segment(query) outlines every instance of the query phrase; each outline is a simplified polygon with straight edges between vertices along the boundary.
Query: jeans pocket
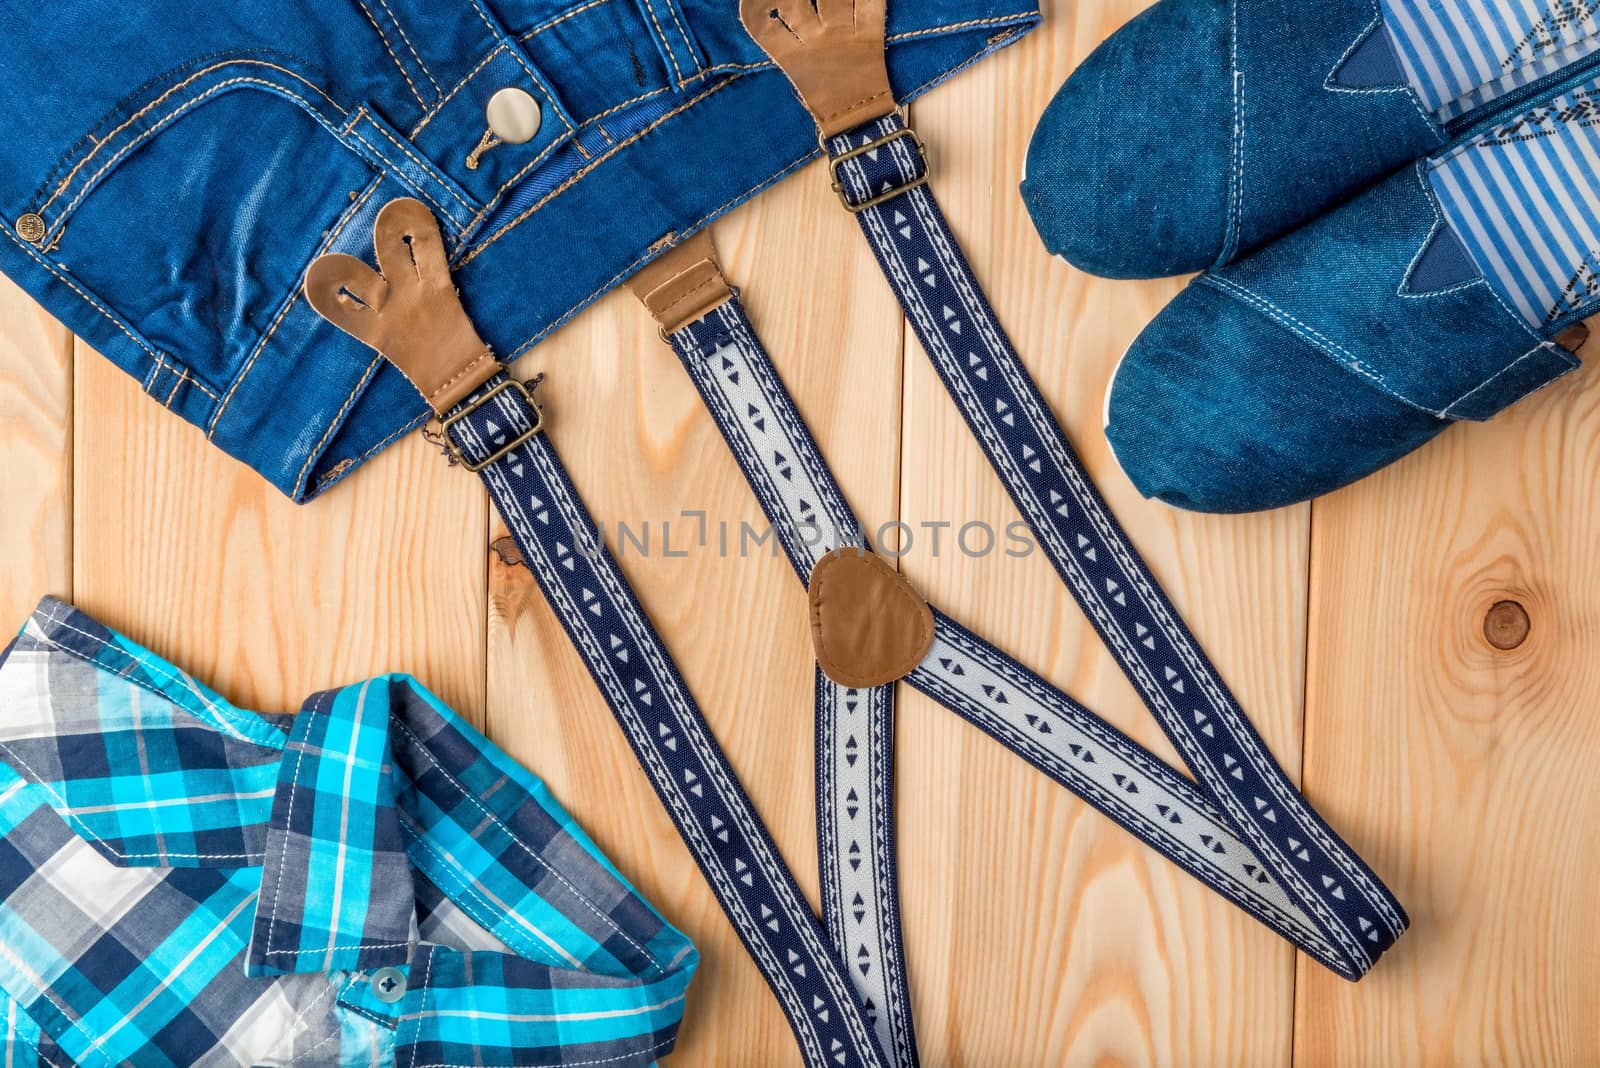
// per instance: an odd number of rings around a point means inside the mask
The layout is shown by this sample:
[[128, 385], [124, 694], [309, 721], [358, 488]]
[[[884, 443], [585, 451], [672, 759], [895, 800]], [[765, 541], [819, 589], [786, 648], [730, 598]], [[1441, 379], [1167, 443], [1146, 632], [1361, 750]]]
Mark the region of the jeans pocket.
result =
[[62, 157], [32, 197], [16, 229], [41, 252], [53, 270], [119, 319], [138, 347], [118, 356], [157, 398], [172, 407], [181, 386], [191, 385], [214, 401], [299, 281], [320, 237], [374, 175], [373, 165], [349, 147], [342, 126], [347, 112], [292, 57], [256, 51], [206, 57], [162, 76], [128, 97]]

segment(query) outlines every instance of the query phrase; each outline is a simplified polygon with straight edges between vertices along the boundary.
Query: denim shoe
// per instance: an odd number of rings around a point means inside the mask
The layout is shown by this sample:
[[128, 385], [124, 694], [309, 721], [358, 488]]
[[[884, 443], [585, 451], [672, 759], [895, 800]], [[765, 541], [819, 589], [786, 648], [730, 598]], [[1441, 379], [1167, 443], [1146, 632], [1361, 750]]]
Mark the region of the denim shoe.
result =
[[1160, 0], [1102, 44], [1067, 81], [1041, 118], [1029, 149], [1022, 195], [1048, 249], [1089, 273], [1110, 277], [1158, 277], [1223, 265], [1274, 239], [1374, 181], [1444, 145], [1487, 104], [1509, 93], [1534, 91], [1600, 45], [1595, 2], [1493, 0]]
[[1141, 492], [1183, 508], [1214, 512], [1250, 511], [1290, 504], [1338, 488], [1410, 452], [1456, 420], [1484, 420], [1578, 365], [1570, 330], [1600, 305], [1600, 83], [1572, 88], [1506, 121], [1496, 121], [1242, 260], [1197, 278], [1139, 335], [1113, 378], [1107, 401], [1107, 435], [1119, 462]]

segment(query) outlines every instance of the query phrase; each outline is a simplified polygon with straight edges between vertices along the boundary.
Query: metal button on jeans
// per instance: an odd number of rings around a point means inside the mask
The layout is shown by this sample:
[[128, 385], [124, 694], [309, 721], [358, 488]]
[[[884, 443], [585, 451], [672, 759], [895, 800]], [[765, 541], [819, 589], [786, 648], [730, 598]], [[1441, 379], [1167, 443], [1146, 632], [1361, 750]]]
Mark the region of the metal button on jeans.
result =
[[407, 982], [405, 974], [395, 967], [383, 967], [374, 972], [370, 980], [373, 993], [378, 1000], [385, 1003], [393, 1003], [399, 1001], [406, 992]]
[[500, 141], [510, 144], [525, 144], [536, 135], [542, 123], [542, 110], [537, 99], [523, 89], [508, 86], [495, 92], [487, 104], [486, 113], [489, 128]]
[[44, 237], [47, 231], [46, 224], [40, 215], [31, 212], [18, 217], [16, 224], [16, 232], [21, 239], [31, 244], [38, 244]]

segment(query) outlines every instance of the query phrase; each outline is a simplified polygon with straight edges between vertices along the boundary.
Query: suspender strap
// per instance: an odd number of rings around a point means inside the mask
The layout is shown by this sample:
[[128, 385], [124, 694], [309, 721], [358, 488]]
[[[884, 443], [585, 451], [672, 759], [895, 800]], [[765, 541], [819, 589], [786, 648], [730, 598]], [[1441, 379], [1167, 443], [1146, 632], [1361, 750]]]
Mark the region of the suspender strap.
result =
[[1342, 963], [1334, 969], [1352, 979], [1364, 974], [1408, 924], [1400, 904], [1357, 855], [1322, 820], [1291, 784], [1103, 501], [1001, 327], [927, 186], [926, 156], [896, 114], [827, 140], [840, 195], [855, 214], [926, 353], [1046, 554], [1189, 768], [1236, 831], [1337, 948]]
[[[816, 920], [663, 645], [608, 550], [596, 541], [596, 529], [546, 436], [537, 433], [478, 472], [526, 562], [607, 701], [662, 802], [789, 1019], [808, 1065], [883, 1064], [877, 1044]], [[494, 391], [501, 379], [492, 381], [452, 416], [451, 438], [469, 463], [481, 462], [538, 424], [537, 411], [519, 389]]]
[[[934, 646], [905, 680], [956, 712], [1309, 954], [1336, 971], [1348, 973], [1352, 966], [1323, 928], [1289, 897], [1273, 870], [1258, 859], [1209, 795], [1116, 729], [978, 636], [936, 611]], [[802, 579], [816, 553], [861, 537], [858, 524], [740, 304], [732, 298], [701, 319], [666, 336], [696, 386]], [[819, 821], [830, 817], [819, 797]]]
[[[352, 257], [321, 257], [307, 273], [306, 291], [313, 307], [355, 337], [387, 346], [380, 350], [415, 383], [427, 382], [451, 453], [468, 469], [477, 471], [536, 580], [610, 707], [647, 776], [721, 905], [789, 1020], [808, 1068], [889, 1068], [843, 968], [621, 570], [596, 535], [597, 529], [542, 428], [542, 418], [527, 386], [480, 362], [482, 350], [451, 284], [436, 223], [415, 201], [396, 201], [381, 210], [374, 228], [381, 275]], [[407, 330], [405, 323], [453, 324], [449, 338], [439, 328]]]
[[[918, 1063], [901, 934], [894, 826], [894, 686], [850, 687], [834, 681], [817, 669], [815, 691], [816, 821], [823, 923], [889, 1063], [906, 1068]], [[721, 271], [709, 233], [702, 231], [643, 268], [629, 283], [681, 356], [724, 433], [735, 427], [735, 454], [768, 514], [784, 552], [803, 584], [819, 561], [838, 547], [865, 545], [860, 528], [782, 386], [768, 364], [743, 359], [744, 351], [761, 351]], [[715, 319], [739, 334], [723, 360], [697, 344], [697, 334], [688, 327], [721, 306], [726, 311]]]
[[927, 354], [1047, 555], [1197, 780], [1228, 823], [1338, 951], [1333, 970], [1352, 979], [1364, 974], [1409, 923], [1399, 903], [1355, 853], [1331, 831], [1289, 782], [1105, 505], [1004, 333], [931, 193], [923, 145], [878, 93], [880, 64], [858, 62], [849, 96], [878, 100], [873, 118], [831, 106], [843, 73], [872, 42], [884, 46], [884, 11], [876, 0], [741, 0], [741, 20], [757, 42], [782, 69], [817, 122], [837, 193], [858, 221]]

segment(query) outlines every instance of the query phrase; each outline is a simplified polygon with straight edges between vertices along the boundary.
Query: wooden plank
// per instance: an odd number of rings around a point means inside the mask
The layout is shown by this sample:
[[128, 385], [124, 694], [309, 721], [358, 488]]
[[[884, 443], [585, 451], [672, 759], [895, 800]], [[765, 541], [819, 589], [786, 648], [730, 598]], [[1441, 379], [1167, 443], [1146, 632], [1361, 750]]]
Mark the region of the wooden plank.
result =
[[70, 409], [72, 394], [72, 335], [9, 280], [0, 276], [0, 484], [3, 488], [8, 522], [0, 526], [0, 558], [6, 562], [0, 573], [0, 626], [7, 634], [19, 627], [42, 595], [71, 596], [70, 544], [72, 453]]
[[[740, 557], [740, 525], [766, 529], [757, 504], [680, 365], [630, 294], [608, 297], [523, 359], [519, 373], [546, 370], [547, 426], [591, 511], [607, 525], [607, 540], [616, 551], [621, 521], [637, 536], [648, 526], [650, 552], [626, 544], [620, 561], [814, 906], [817, 882], [814, 812], [812, 670], [803, 591], [772, 545]], [[653, 903], [691, 937], [703, 955], [675, 1060], [685, 1064], [799, 1064], [798, 1052], [783, 1017], [651, 790], [611, 716], [525, 568], [507, 566], [491, 553], [489, 724], [496, 738], [550, 784], [555, 794]], [[821, 165], [813, 165], [714, 227], [722, 258], [787, 383], [838, 470], [846, 496], [863, 515], [893, 518], [898, 458], [899, 316], [851, 219], [837, 207]], [[705, 512], [709, 545], [695, 544], [699, 525], [684, 510]], [[731, 539], [727, 557], [718, 548], [724, 523]], [[664, 523], [671, 531], [671, 557], [661, 541]]]
[[252, 471], [208, 444], [201, 433], [142, 394], [134, 381], [78, 342], [74, 415], [81, 462], [74, 478], [74, 600], [87, 612], [182, 667], [244, 706], [293, 712], [310, 693], [388, 671], [408, 671], [466, 716], [480, 718], [483, 710], [485, 579], [479, 544], [488, 508], [479, 487], [414, 436], [390, 448], [326, 497], [297, 507]]
[[[1299, 969], [1295, 1059], [1305, 1065], [1591, 1064], [1600, 1052], [1600, 952], [1600, 854], [1593, 846], [1600, 833], [1600, 663], [1593, 654], [1600, 631], [1600, 378], [1589, 368], [1483, 425], [1462, 424], [1402, 463], [1318, 504], [1315, 510], [1306, 760], [1307, 788], [1393, 887], [1410, 912], [1414, 927], [1368, 978], [1353, 986], [1311, 967]], [[1485, 618], [1503, 600], [1523, 606], [1531, 629], [1520, 646], [1502, 650], [1486, 640]]]
[[[900, 732], [901, 854], [919, 1035], [927, 1064], [1283, 1064], [1290, 1052], [1292, 952], [1281, 940], [945, 710], [915, 697], [904, 702]], [[1016, 194], [1028, 136], [1054, 89], [1091, 48], [1144, 5], [1138, 0], [1084, 0], [1002, 55], [977, 66], [914, 108], [916, 124], [933, 152], [934, 187], [1014, 341], [1122, 519], [1291, 775], [1299, 763], [1307, 509], [1236, 519], [1186, 516], [1140, 499], [1111, 459], [1101, 429], [1102, 396], [1116, 359], [1180, 284], [1093, 281], [1045, 254]], [[1170, 749], [1040, 552], [1019, 560], [997, 552], [977, 560], [946, 550], [936, 559], [926, 538], [902, 565], [934, 600], [1172, 761]], [[1018, 516], [914, 340], [906, 373], [903, 517], [908, 523], [981, 521], [1001, 530]]]

